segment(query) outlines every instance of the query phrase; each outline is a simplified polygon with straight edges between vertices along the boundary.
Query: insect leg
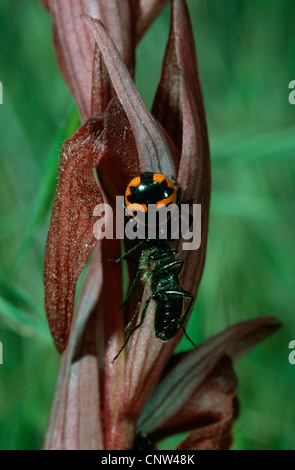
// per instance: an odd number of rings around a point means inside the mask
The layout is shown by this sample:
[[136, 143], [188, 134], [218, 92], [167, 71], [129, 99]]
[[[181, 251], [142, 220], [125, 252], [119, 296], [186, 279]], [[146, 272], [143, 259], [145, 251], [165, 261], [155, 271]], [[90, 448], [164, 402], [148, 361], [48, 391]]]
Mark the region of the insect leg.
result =
[[165, 272], [165, 271], [171, 267], [179, 265], [179, 267], [176, 271], [177, 276], [180, 272], [183, 266], [184, 262], [184, 260], [180, 259], [172, 262], [159, 268], [157, 272], [160, 273], [163, 271]]
[[134, 289], [136, 284], [139, 277], [140, 272], [140, 268], [138, 268], [132, 284], [130, 288], [129, 292], [123, 303], [117, 308], [120, 309], [121, 309], [126, 305], [130, 298]]
[[128, 324], [126, 325], [125, 330], [126, 331], [128, 330], [135, 319], [137, 315], [138, 311], [141, 301], [144, 290], [144, 286], [143, 285], [138, 301], [137, 300], [137, 305], [135, 311], [135, 312], [132, 317]]
[[146, 240], [144, 239], [130, 249], [125, 253], [119, 257], [120, 258], [115, 259], [114, 264], [115, 265], [124, 260], [139, 247], [146, 243]]
[[182, 329], [186, 337], [195, 348], [196, 346], [195, 344], [188, 335], [185, 329], [184, 325], [194, 299], [194, 295], [187, 291], [183, 291], [183, 297], [189, 297], [190, 299], [184, 314], [183, 315], [180, 321], [180, 326]]
[[133, 333], [143, 324], [146, 314], [148, 306], [151, 300], [153, 299], [154, 295], [151, 295], [146, 301], [142, 312], [139, 324], [134, 327], [129, 333], [128, 336], [123, 345], [116, 356], [114, 358], [112, 362], [113, 364], [115, 360], [116, 360], [123, 350], [124, 349]]
[[166, 250], [161, 252], [162, 253], [156, 253], [156, 255], [152, 254], [148, 255], [146, 259], [148, 260], [152, 259], [153, 260], [159, 260], [168, 256], [174, 256], [178, 254], [178, 251], [176, 250], [171, 250], [170, 248]]

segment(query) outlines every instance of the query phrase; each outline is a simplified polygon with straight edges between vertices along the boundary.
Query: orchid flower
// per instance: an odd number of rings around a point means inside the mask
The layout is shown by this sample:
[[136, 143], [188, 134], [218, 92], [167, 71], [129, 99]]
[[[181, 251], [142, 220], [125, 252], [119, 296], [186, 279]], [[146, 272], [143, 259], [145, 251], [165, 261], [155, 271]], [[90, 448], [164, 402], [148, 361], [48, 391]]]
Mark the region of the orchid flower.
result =
[[[46, 0], [45, 4], [53, 16], [54, 43], [59, 67], [75, 99], [83, 125], [63, 144], [58, 182], [46, 247], [44, 271], [46, 314], [55, 345], [63, 357], [44, 445], [44, 449], [133, 449], [137, 436], [147, 434], [155, 447], [158, 440], [168, 435], [185, 431], [191, 431], [179, 445], [178, 449], [228, 449], [232, 440], [232, 426], [237, 415], [236, 378], [231, 364], [253, 345], [276, 329], [279, 325], [270, 317], [240, 323], [217, 335], [189, 353], [171, 356], [183, 332], [166, 343], [154, 338], [153, 327], [154, 305], [150, 305], [144, 323], [134, 334], [118, 359], [111, 363], [125, 340], [124, 327], [133, 313], [134, 299], [124, 315], [117, 308], [122, 302], [122, 270], [107, 260], [121, 256], [120, 240], [95, 239], [93, 229], [96, 219], [92, 212], [98, 203], [105, 202], [114, 207], [116, 195], [120, 195], [131, 179], [144, 171], [152, 171], [173, 176], [182, 190], [182, 201], [193, 200], [202, 206], [202, 242], [199, 250], [183, 251], [180, 242], [175, 246], [184, 262], [182, 274], [184, 288], [196, 296], [205, 261], [210, 189], [210, 166], [207, 130], [193, 37], [185, 0], [171, 0], [171, 26], [159, 84], [151, 113], [147, 108], [133, 82], [135, 46], [153, 20], [167, 2], [162, 0]], [[92, 251], [83, 288], [73, 317], [77, 280]], [[148, 295], [146, 288], [141, 303], [141, 309]], [[130, 278], [135, 275], [130, 266]]]

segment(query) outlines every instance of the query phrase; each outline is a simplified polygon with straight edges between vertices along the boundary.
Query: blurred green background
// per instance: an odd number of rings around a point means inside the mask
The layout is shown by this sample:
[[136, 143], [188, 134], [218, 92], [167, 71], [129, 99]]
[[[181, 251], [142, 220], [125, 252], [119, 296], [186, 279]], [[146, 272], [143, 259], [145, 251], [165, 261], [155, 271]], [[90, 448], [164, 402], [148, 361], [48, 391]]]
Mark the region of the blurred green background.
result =
[[[284, 328], [254, 349], [237, 367], [241, 413], [235, 427], [234, 449], [295, 449], [295, 366], [288, 363], [289, 342], [295, 338], [294, 287], [295, 246], [294, 241], [295, 107], [288, 103], [288, 83], [295, 78], [294, 0], [188, 0], [195, 36], [208, 122], [212, 161], [212, 199], [208, 250], [205, 270], [194, 313], [189, 322], [188, 333], [198, 343], [235, 322], [264, 315], [276, 315], [284, 324]], [[3, 85], [3, 102], [0, 106], [0, 162], [0, 340], [3, 344], [4, 362], [0, 367], [0, 449], [39, 449], [42, 444], [60, 360], [50, 339], [44, 314], [42, 272], [44, 251], [51, 207], [56, 186], [57, 168], [61, 142], [76, 129], [79, 123], [73, 100], [56, 66], [51, 40], [50, 17], [37, 0], [26, 0], [21, 3], [2, 0], [0, 7], [0, 80]], [[166, 8], [138, 47], [136, 82], [147, 104], [151, 105], [159, 77], [169, 26], [169, 9]], [[163, 450], [175, 444], [175, 437], [160, 443]], [[184, 340], [177, 349], [188, 350], [189, 344]]]

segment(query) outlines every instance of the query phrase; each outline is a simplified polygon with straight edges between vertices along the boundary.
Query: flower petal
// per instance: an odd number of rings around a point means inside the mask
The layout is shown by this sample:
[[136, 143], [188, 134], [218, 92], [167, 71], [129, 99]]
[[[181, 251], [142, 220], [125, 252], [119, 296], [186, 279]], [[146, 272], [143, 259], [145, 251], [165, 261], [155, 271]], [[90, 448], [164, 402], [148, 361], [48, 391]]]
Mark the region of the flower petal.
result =
[[[155, 120], [148, 111], [139, 94], [115, 46], [105, 31], [101, 23], [83, 15], [83, 19], [95, 37], [104, 60], [114, 88], [120, 102], [112, 102], [106, 114], [106, 120], [105, 141], [105, 154], [109, 158], [108, 149], [114, 157], [114, 174], [121, 173], [122, 189], [126, 186], [126, 170], [132, 178], [140, 172], [148, 170], [161, 172], [170, 175], [174, 175], [176, 166], [178, 165], [179, 155], [170, 140], [166, 138]], [[132, 359], [126, 369], [124, 383], [133, 384], [126, 393], [122, 393], [120, 411], [117, 417], [118, 421], [113, 439], [108, 448], [120, 448], [120, 439], [127, 435], [131, 436], [135, 429], [134, 424], [144, 404], [145, 400], [154, 386], [156, 378], [160, 375], [176, 343], [172, 340], [166, 348], [166, 352], [161, 355], [161, 367], [156, 368], [154, 362], [157, 356], [157, 351], [163, 349], [163, 343], [159, 341], [155, 342], [152, 331], [147, 320], [138, 334], [133, 335], [131, 346], [137, 344], [137, 338], [143, 339], [142, 345], [151, 351], [151, 342], [145, 340], [152, 338], [153, 346], [153, 361], [147, 361], [142, 378], [147, 377], [147, 371], [153, 370], [154, 374], [149, 375], [149, 385], [143, 379], [139, 384], [140, 375], [137, 367], [131, 367]], [[111, 187], [112, 180], [117, 182], [117, 178], [108, 173], [102, 161], [98, 169], [101, 181], [109, 182], [108, 186]], [[125, 159], [122, 144], [126, 135], [133, 151], [127, 151]], [[135, 355], [138, 365], [144, 360], [141, 346], [141, 354], [137, 350]], [[133, 398], [138, 391], [140, 398], [135, 407]], [[112, 197], [117, 194], [115, 186], [109, 193]], [[125, 122], [122, 111], [127, 115], [129, 125]], [[128, 357], [132, 358], [134, 354], [130, 351]], [[130, 133], [129, 130], [133, 131], [134, 142]], [[114, 119], [117, 107], [118, 118]], [[137, 154], [134, 151], [134, 143], [135, 141]], [[144, 387], [144, 393], [140, 393]]]
[[[237, 416], [238, 412], [238, 406], [235, 394], [237, 384], [237, 380], [228, 357], [224, 356], [218, 364], [210, 376], [202, 386], [197, 394], [187, 407], [183, 411], [182, 422], [187, 418], [186, 423], [188, 429], [195, 429], [190, 434], [183, 439], [176, 449], [181, 450], [226, 450], [230, 448], [232, 441], [232, 427]], [[174, 422], [174, 427], [168, 431], [175, 433], [181, 428], [181, 423]]]
[[[117, 307], [122, 303], [122, 279], [121, 270], [116, 269], [112, 262], [106, 261], [103, 263], [104, 281], [103, 301], [104, 309], [104, 333], [105, 337], [104, 344], [104, 415], [105, 437], [105, 449], [113, 449], [113, 439], [116, 428], [116, 422], [120, 404], [120, 399], [124, 392], [125, 385], [122, 379], [125, 363], [125, 358], [123, 354], [112, 364], [113, 359], [119, 350], [124, 339], [124, 317]], [[102, 248], [103, 260], [120, 256], [120, 240], [102, 240]], [[121, 435], [124, 442], [128, 442], [128, 435]]]
[[82, 121], [86, 120], [90, 115], [91, 85], [93, 60], [95, 43], [89, 34], [85, 29], [79, 20], [79, 15], [83, 13], [89, 13], [98, 16], [99, 12], [99, 4], [85, 0], [80, 1], [62, 0], [46, 0], [45, 5], [50, 11], [53, 18], [53, 37], [57, 60], [60, 69], [75, 99]]
[[[99, 178], [112, 190], [104, 190], [113, 198], [118, 192], [114, 184], [121, 178], [122, 188], [126, 187], [128, 173], [132, 178], [142, 171], [149, 170], [160, 171], [166, 174], [175, 174], [175, 169], [179, 156], [170, 142], [166, 140], [161, 130], [145, 106], [135, 86], [114, 45], [107, 35], [102, 25], [97, 21], [83, 17], [88, 26], [94, 34], [102, 54], [113, 85], [120, 101], [115, 101], [111, 103], [106, 113], [104, 140], [104, 154], [108, 159], [113, 158], [114, 166], [106, 168], [103, 164], [103, 157], [98, 168]], [[141, 352], [129, 350], [128, 359], [123, 382], [127, 386], [121, 392], [120, 409], [116, 417], [117, 421], [108, 440], [108, 449], [119, 449], [132, 444], [132, 437], [135, 432], [135, 423], [147, 397], [151, 392], [176, 343], [172, 340], [161, 355], [161, 366], [157, 368], [154, 362], [157, 357], [157, 350], [164, 350], [164, 344], [160, 341], [154, 341], [153, 332], [147, 320], [139, 333], [134, 335], [130, 348], [137, 344], [137, 338], [140, 336]], [[133, 353], [138, 365], [144, 360], [150, 358], [149, 354], [143, 357], [141, 349], [147, 349], [151, 352], [153, 360], [146, 360], [142, 379], [137, 366], [132, 368]], [[122, 113], [126, 113], [129, 123], [127, 123]], [[124, 139], [129, 139], [126, 146]], [[151, 311], [148, 316], [152, 318]], [[127, 435], [130, 442], [125, 439]], [[136, 405], [134, 398], [136, 394]]]
[[[44, 445], [44, 449], [94, 449], [99, 450], [107, 448], [114, 429], [114, 421], [117, 415], [118, 404], [120, 395], [124, 390], [121, 378], [124, 366], [124, 357], [119, 357], [115, 364], [111, 365], [111, 361], [118, 350], [123, 340], [123, 318], [118, 313], [117, 306], [122, 302], [121, 283], [121, 272], [115, 272], [112, 263], [108, 261], [109, 256], [119, 256], [120, 246], [117, 240], [104, 240], [96, 245], [90, 262], [72, 327], [68, 347], [64, 353], [57, 386], [51, 411], [49, 424]], [[109, 289], [103, 288], [104, 284]]]
[[[154, 106], [153, 113], [176, 143], [181, 154], [180, 171], [177, 180], [182, 190], [183, 202], [187, 202], [192, 197], [196, 198], [194, 202], [202, 202], [202, 244], [199, 251], [182, 251], [180, 242], [178, 246], [180, 256], [186, 261], [182, 273], [184, 289], [196, 294], [204, 265], [207, 231], [210, 183], [209, 154], [207, 131], [192, 34], [187, 9], [184, 1], [173, 1], [171, 12], [171, 28], [163, 68], [162, 76]], [[131, 340], [127, 360], [125, 374], [126, 392], [122, 406], [122, 413], [127, 412], [134, 417], [141, 412], [141, 408], [158, 380], [165, 365], [174, 348], [181, 337], [181, 333], [165, 344], [154, 338], [153, 313], [152, 304], [147, 313], [144, 323], [139, 330], [134, 333]], [[186, 167], [187, 173], [183, 174]]]
[[99, 112], [104, 110], [99, 108], [99, 101], [100, 97], [97, 88], [92, 89], [92, 78], [95, 86], [99, 85], [102, 89], [107, 87], [107, 79], [103, 70], [98, 66], [99, 60], [96, 56], [93, 76], [93, 65], [95, 46], [95, 42], [89, 33], [81, 23], [79, 16], [83, 14], [88, 14], [103, 21], [109, 33], [115, 42], [122, 56], [132, 73], [134, 67], [135, 15], [136, 10], [134, 0], [120, 1], [122, 0], [99, 0], [95, 2], [86, 0], [47, 0], [43, 3], [51, 12], [53, 19], [54, 44], [58, 63], [61, 71], [76, 101], [82, 120], [86, 120], [91, 115], [91, 95], [92, 97], [92, 110]]
[[[209, 149], [206, 120], [193, 35], [188, 11], [185, 0], [172, 0], [170, 33], [162, 69], [162, 74], [152, 112], [173, 139], [181, 153], [181, 161], [177, 181], [180, 185], [187, 200], [195, 197], [195, 202], [201, 202], [201, 195], [210, 178]], [[206, 187], [207, 193], [210, 188]]]
[[196, 294], [202, 275], [205, 259], [208, 225], [208, 219], [210, 188], [210, 168], [209, 147], [206, 121], [193, 36], [188, 12], [185, 0], [173, 0], [171, 10], [171, 26], [166, 50], [161, 79], [156, 96], [152, 112], [173, 139], [181, 155], [177, 181], [182, 190], [182, 202], [187, 202], [191, 200], [196, 204], [201, 204], [201, 245], [198, 250], [186, 251], [181, 252], [181, 244], [179, 250], [185, 262], [182, 274], [185, 289]]
[[151, 24], [168, 2], [170, 0], [139, 0], [137, 9], [136, 30], [136, 38], [138, 42], [147, 30]]
[[116, 196], [121, 195], [134, 174], [140, 174], [141, 170], [141, 166], [133, 132], [119, 98], [113, 98], [110, 103], [105, 113], [104, 120], [105, 129], [103, 139], [104, 152], [97, 168], [98, 179], [101, 183], [108, 202], [115, 206]]
[[244, 344], [248, 340], [253, 347], [254, 343], [253, 338], [259, 341], [280, 327], [273, 317], [263, 317], [257, 319], [239, 323], [218, 334], [204, 343], [198, 348], [184, 355], [164, 377], [155, 390], [142, 413], [138, 423], [138, 431], [143, 431], [149, 433], [166, 428], [170, 423], [178, 421], [180, 424], [183, 417], [183, 409], [187, 407], [189, 403], [198, 392], [201, 386], [207, 379], [223, 356], [229, 352], [239, 344]]
[[86, 15], [82, 15], [82, 19], [95, 38], [107, 68], [112, 84], [128, 118], [134, 136], [141, 165], [142, 171], [156, 171], [170, 176], [175, 174], [175, 163], [179, 157], [175, 149], [171, 150], [171, 142], [168, 143], [157, 123], [146, 107], [115, 45], [105, 30], [101, 22]]
[[103, 311], [97, 307], [101, 294], [102, 285], [101, 246], [99, 243], [95, 249], [89, 267], [73, 324], [69, 346], [63, 356], [49, 422], [44, 444], [44, 449], [48, 450], [57, 449], [104, 449], [104, 440], [102, 426], [103, 419], [101, 409], [100, 371], [101, 365], [97, 357], [97, 347], [101, 348], [103, 344]]
[[[169, 140], [163, 133], [144, 105], [128, 73], [113, 44], [100, 23], [88, 17], [83, 17], [87, 25], [91, 30], [95, 37], [102, 54], [113, 85], [125, 111], [133, 133], [138, 152], [138, 160], [133, 156], [131, 170], [135, 172], [130, 176], [137, 176], [139, 166], [142, 171], [149, 170], [160, 171], [167, 175], [175, 175], [175, 171], [179, 164], [179, 155], [173, 150]], [[181, 334], [166, 344], [154, 339], [153, 328], [153, 305], [151, 305], [143, 325], [133, 336], [131, 341], [127, 359], [124, 382], [126, 386], [125, 396], [122, 395], [121, 410], [118, 416], [118, 421], [126, 426], [127, 417], [130, 417], [130, 429], [140, 413], [145, 401], [153, 389], [173, 349], [180, 338]], [[191, 75], [190, 67], [192, 61], [185, 65], [185, 72], [187, 76], [183, 80], [183, 88], [190, 85], [189, 79]], [[184, 276], [184, 282], [195, 292], [198, 286], [190, 276]], [[98, 170], [102, 181], [109, 181], [111, 186], [112, 175], [105, 177], [104, 167], [102, 163]], [[198, 114], [196, 117], [187, 112], [181, 125], [186, 126], [190, 118], [194, 121], [199, 119]], [[118, 428], [117, 435], [114, 439], [118, 445], [119, 436], [127, 434], [124, 430]], [[194, 271], [198, 265], [198, 258], [190, 253], [189, 261], [193, 257]], [[192, 143], [188, 142], [191, 146], [195, 145], [196, 131], [192, 129]], [[119, 160], [114, 169], [115, 173], [121, 172]], [[184, 26], [183, 21], [180, 27], [174, 14], [177, 29]], [[118, 130], [116, 135], [122, 135], [122, 130]], [[194, 110], [197, 114], [200, 110], [195, 106]], [[208, 159], [208, 153], [201, 157]], [[181, 105], [187, 105], [187, 99]], [[182, 109], [176, 111], [182, 115]], [[193, 92], [197, 86], [193, 84]], [[179, 41], [183, 37], [179, 34]], [[197, 179], [196, 174], [191, 177]], [[196, 159], [196, 154], [191, 157]], [[196, 164], [191, 168], [196, 169]], [[204, 211], [209, 211], [207, 206]], [[115, 189], [111, 193], [116, 194]], [[173, 131], [170, 136], [174, 137]], [[170, 36], [174, 34], [173, 29]], [[185, 31], [180, 34], [187, 34]], [[206, 229], [206, 222], [203, 227]], [[182, 12], [182, 17], [186, 12]], [[176, 60], [181, 60], [178, 56]], [[198, 72], [194, 68], [193, 72]], [[114, 138], [109, 141], [114, 142]]]
[[46, 248], [44, 267], [45, 299], [46, 312], [51, 332], [57, 349], [61, 352], [65, 349], [68, 339], [72, 318], [76, 285], [79, 276], [86, 262], [91, 251], [97, 242], [93, 234], [93, 227], [95, 220], [93, 213], [94, 207], [102, 201], [102, 195], [95, 180], [93, 172], [97, 165], [100, 155], [99, 142], [103, 124], [102, 118], [98, 116], [90, 119], [70, 138], [63, 144], [59, 179], [51, 219]]

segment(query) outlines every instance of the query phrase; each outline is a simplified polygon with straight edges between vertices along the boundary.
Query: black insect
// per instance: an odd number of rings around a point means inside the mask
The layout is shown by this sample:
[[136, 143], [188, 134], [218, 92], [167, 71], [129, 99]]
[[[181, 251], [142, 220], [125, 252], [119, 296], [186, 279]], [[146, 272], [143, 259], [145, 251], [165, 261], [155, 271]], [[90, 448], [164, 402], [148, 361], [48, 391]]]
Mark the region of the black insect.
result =
[[[114, 362], [125, 347], [133, 333], [143, 324], [150, 302], [155, 300], [156, 304], [154, 324], [155, 337], [163, 341], [167, 341], [174, 337], [182, 327], [184, 333], [191, 343], [195, 346], [188, 336], [185, 330], [184, 325], [193, 301], [193, 294], [183, 289], [181, 285], [181, 281], [180, 272], [185, 262], [181, 259], [176, 259], [177, 251], [170, 248], [166, 241], [145, 239], [132, 248], [115, 261], [116, 264], [125, 259], [130, 260], [129, 255], [140, 247], [143, 247], [138, 264], [138, 269], [129, 292], [124, 302], [119, 308], [122, 308], [128, 301], [132, 293], [139, 278], [141, 278], [143, 286], [137, 305], [135, 312], [125, 329], [130, 331], [125, 342], [113, 361]], [[146, 300], [141, 315], [139, 323], [131, 329], [130, 328], [136, 318], [145, 286], [149, 287], [151, 294]], [[188, 302], [184, 302], [187, 297]]]
[[[189, 341], [195, 346], [186, 333], [184, 325], [193, 301], [193, 294], [182, 288], [180, 274], [184, 261], [176, 258], [178, 251], [170, 248], [160, 235], [165, 234], [166, 240], [170, 240], [172, 232], [170, 224], [173, 220], [169, 218], [166, 230], [157, 225], [156, 239], [152, 239], [147, 236], [140, 242], [116, 260], [115, 264], [125, 259], [133, 262], [128, 256], [138, 249], [142, 249], [138, 264], [138, 268], [129, 292], [124, 302], [119, 308], [123, 307], [129, 300], [139, 278], [142, 280], [143, 286], [135, 312], [125, 329], [130, 331], [125, 342], [113, 361], [114, 362], [125, 347], [133, 333], [143, 324], [150, 302], [154, 300], [156, 304], [154, 324], [155, 337], [163, 341], [167, 341], [174, 337], [182, 328]], [[130, 215], [130, 209], [135, 207], [137, 212], [147, 215], [151, 204], [157, 207], [169, 207], [172, 203], [180, 208], [181, 189], [174, 180], [170, 180], [164, 174], [149, 172], [145, 172], [132, 179], [125, 190], [125, 207], [127, 212], [126, 221], [132, 217], [138, 222], [137, 218], [134, 214]], [[139, 322], [134, 328], [130, 329], [137, 316], [143, 293], [146, 286], [152, 294], [146, 299]]]

